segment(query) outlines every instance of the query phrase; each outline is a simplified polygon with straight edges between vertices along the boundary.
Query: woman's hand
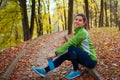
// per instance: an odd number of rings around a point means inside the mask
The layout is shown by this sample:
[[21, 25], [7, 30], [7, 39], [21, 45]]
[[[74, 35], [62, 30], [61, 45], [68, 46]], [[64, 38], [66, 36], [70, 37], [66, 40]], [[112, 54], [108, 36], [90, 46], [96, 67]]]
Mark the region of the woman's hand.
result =
[[55, 58], [56, 56], [55, 52], [54, 54], [48, 54], [46, 57], [48, 61], [50, 58]]

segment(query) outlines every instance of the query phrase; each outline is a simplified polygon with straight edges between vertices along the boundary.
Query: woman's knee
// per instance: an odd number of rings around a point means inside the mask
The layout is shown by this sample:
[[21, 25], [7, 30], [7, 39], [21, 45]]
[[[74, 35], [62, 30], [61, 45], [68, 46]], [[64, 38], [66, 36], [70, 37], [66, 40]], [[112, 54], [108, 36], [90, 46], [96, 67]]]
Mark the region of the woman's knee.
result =
[[97, 61], [93, 61], [88, 65], [86, 66], [91, 69], [95, 67], [97, 63]]
[[70, 46], [68, 49], [69, 54], [70, 58], [70, 59], [74, 59], [77, 58], [77, 54], [74, 48], [76, 48], [74, 46]]
[[69, 46], [68, 51], [70, 49], [74, 49], [75, 48], [72, 44], [72, 46]]
[[75, 47], [74, 46], [70, 46], [68, 49], [68, 52], [74, 52], [75, 51]]

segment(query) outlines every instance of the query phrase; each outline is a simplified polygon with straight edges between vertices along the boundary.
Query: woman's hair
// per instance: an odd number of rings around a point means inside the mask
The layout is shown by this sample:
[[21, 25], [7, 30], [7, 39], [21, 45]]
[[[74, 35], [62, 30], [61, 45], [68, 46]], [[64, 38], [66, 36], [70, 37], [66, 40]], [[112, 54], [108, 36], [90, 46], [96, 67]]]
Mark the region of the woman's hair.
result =
[[75, 16], [81, 16], [82, 17], [84, 22], [85, 22], [85, 26], [84, 24], [85, 29], [87, 29], [87, 17], [83, 14], [78, 14]]

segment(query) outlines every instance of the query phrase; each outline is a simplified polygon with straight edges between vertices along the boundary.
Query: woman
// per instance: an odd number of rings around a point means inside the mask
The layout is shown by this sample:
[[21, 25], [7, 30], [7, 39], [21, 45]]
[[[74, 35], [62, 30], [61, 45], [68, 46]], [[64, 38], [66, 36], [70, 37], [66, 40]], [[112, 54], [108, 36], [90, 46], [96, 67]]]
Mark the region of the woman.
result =
[[[78, 64], [80, 64], [88, 68], [94, 68], [97, 63], [97, 59], [96, 54], [94, 48], [94, 47], [88, 33], [85, 28], [87, 23], [87, 19], [85, 15], [81, 14], [77, 14], [79, 15], [76, 15], [74, 22], [75, 32], [73, 38], [56, 50], [55, 54], [50, 54], [47, 56], [48, 62], [49, 60], [49, 65], [47, 67], [43, 68], [38, 68], [33, 66], [32, 68], [38, 73], [42, 76], [45, 77], [47, 73], [60, 65], [66, 60], [67, 60], [71, 61], [73, 66], [73, 70], [67, 75], [66, 74], [65, 78], [70, 79], [72, 79], [80, 75], [81, 73], [80, 68], [79, 70]], [[56, 57], [56, 58], [52, 63], [51, 59]]]

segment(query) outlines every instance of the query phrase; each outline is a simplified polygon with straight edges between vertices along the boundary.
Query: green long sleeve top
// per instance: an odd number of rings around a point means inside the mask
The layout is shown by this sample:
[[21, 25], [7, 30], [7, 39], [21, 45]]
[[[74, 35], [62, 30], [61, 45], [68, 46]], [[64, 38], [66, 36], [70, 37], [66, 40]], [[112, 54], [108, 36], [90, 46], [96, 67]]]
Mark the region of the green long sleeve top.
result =
[[87, 53], [88, 53], [88, 54], [91, 58], [92, 60], [97, 61], [96, 53], [94, 49], [94, 47], [88, 33], [84, 27], [79, 27], [75, 29], [75, 32], [73, 38], [67, 42], [59, 48], [57, 50], [55, 53], [58, 55], [64, 53], [69, 47], [70, 46], [74, 46], [79, 48]]

